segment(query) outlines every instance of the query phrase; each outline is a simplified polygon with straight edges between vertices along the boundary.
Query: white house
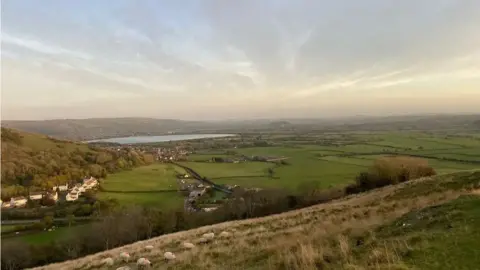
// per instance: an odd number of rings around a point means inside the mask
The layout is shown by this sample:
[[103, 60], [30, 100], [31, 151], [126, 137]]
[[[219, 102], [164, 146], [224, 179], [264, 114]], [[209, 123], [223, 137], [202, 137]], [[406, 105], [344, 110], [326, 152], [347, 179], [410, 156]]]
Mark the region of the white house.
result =
[[93, 188], [97, 186], [98, 184], [98, 180], [92, 177], [89, 179], [85, 179], [83, 182], [83, 183], [82, 187], [86, 190], [92, 189]]
[[60, 191], [67, 191], [69, 187], [68, 188], [68, 184], [64, 184], [66, 185], [59, 185], [52, 188], [54, 192], [58, 190], [57, 189]]
[[73, 191], [69, 193], [68, 193], [66, 197], [66, 201], [76, 201], [78, 198], [78, 193], [74, 191]]
[[31, 200], [41, 200], [43, 197], [43, 193], [41, 192], [33, 192], [29, 194], [30, 201]]
[[55, 201], [55, 202], [58, 201], [58, 192], [56, 192], [52, 194], [48, 194], [49, 198]]
[[13, 207], [21, 207], [25, 206], [27, 202], [27, 198], [21, 196], [19, 197], [12, 197], [10, 202], [10, 206]]

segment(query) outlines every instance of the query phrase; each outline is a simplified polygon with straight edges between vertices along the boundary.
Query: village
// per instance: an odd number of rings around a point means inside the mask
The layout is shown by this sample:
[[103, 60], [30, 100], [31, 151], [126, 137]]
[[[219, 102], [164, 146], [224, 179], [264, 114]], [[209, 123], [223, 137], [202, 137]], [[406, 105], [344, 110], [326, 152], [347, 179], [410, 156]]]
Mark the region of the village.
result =
[[93, 177], [83, 179], [82, 183], [78, 183], [69, 187], [69, 184], [54, 186], [51, 191], [47, 191], [31, 192], [28, 196], [24, 196], [12, 197], [9, 202], [5, 202], [1, 201], [1, 208], [21, 208], [26, 206], [29, 200], [32, 201], [40, 201], [46, 198], [56, 203], [60, 200], [71, 201], [75, 201], [84, 193], [89, 190], [95, 189], [99, 184], [98, 180]]

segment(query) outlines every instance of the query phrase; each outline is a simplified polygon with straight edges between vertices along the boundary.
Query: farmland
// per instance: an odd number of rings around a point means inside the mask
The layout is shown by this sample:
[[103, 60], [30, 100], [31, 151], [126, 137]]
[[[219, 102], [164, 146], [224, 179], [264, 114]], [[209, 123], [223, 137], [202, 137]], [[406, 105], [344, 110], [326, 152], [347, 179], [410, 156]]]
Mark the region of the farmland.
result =
[[[442, 134], [415, 132], [376, 133], [366, 132], [362, 133], [312, 134], [298, 137], [272, 134], [263, 134], [260, 139], [271, 144], [266, 147], [244, 147], [238, 148], [233, 145], [223, 148], [205, 149], [190, 155], [187, 161], [181, 163], [218, 184], [232, 186], [236, 185], [247, 188], [279, 188], [297, 192], [305, 182], [323, 188], [345, 185], [353, 181], [356, 175], [371, 166], [376, 159], [390, 155], [408, 155], [425, 158], [438, 173], [448, 173], [480, 167], [480, 140], [473, 135], [457, 136], [450, 136]], [[184, 170], [172, 164], [154, 164], [111, 175], [102, 182], [102, 191], [98, 195], [98, 199], [116, 199], [120, 204], [127, 205], [136, 204], [172, 208], [181, 205], [181, 196], [174, 192], [162, 192], [168, 190], [175, 190], [179, 187], [175, 174], [183, 174]], [[235, 163], [213, 162], [212, 158], [234, 159], [240, 156], [266, 156], [287, 158], [284, 164], [269, 162], [248, 161]], [[254, 142], [259, 139], [253, 136], [244, 140]]]
[[120, 204], [127, 205], [133, 205], [137, 204], [142, 205], [155, 206], [165, 208], [174, 208], [180, 206], [183, 198], [176, 192], [178, 184], [176, 178], [176, 173], [185, 173], [182, 169], [169, 164], [157, 164], [150, 165], [133, 169], [134, 170], [120, 172], [112, 175], [102, 181], [102, 191], [97, 194], [99, 199], [116, 199]]
[[[284, 188], [295, 192], [301, 184], [315, 182], [317, 186], [324, 187], [347, 184], [353, 180], [357, 174], [372, 165], [375, 159], [391, 155], [399, 155], [416, 156], [426, 159], [433, 168], [439, 173], [448, 173], [480, 167], [480, 140], [473, 136], [459, 136], [451, 137], [417, 132], [413, 133], [398, 133], [389, 133], [348, 134], [303, 136], [296, 141], [291, 138], [264, 135], [263, 140], [270, 140], [272, 146], [263, 147], [227, 148], [222, 151], [216, 150], [216, 154], [209, 153], [197, 154], [183, 165], [188, 166], [218, 184], [237, 185], [247, 187], [274, 188]], [[265, 162], [225, 163], [204, 162], [214, 157], [225, 158], [234, 158], [241, 155], [248, 156], [278, 156], [287, 157], [287, 165], [282, 165]], [[335, 144], [322, 144], [322, 139], [326, 138]], [[273, 176], [267, 173], [268, 168], [273, 169]], [[335, 138], [339, 141], [331, 140]]]

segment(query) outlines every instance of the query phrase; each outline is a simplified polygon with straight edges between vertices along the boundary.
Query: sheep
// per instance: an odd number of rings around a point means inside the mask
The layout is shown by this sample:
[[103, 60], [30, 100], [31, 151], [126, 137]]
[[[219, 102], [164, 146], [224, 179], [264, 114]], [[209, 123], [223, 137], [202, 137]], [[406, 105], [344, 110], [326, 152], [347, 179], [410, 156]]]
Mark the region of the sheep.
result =
[[207, 239], [208, 240], [213, 240], [215, 235], [213, 232], [209, 232], [211, 233], [206, 233], [202, 235], [202, 237]]
[[164, 255], [164, 259], [168, 261], [176, 259], [175, 253], [174, 255], [172, 252], [165, 252]]
[[132, 269], [128, 266], [123, 266], [116, 269], [117, 270], [130, 270]]
[[209, 239], [202, 237], [197, 241], [200, 243], [208, 243], [209, 241]]
[[120, 257], [124, 262], [128, 262], [130, 258], [130, 257], [129, 253], [125, 252], [121, 252], [123, 253], [120, 253]]
[[191, 249], [195, 248], [195, 245], [189, 242], [184, 242], [183, 245], [183, 247], [187, 249]]
[[137, 266], [140, 268], [147, 267], [151, 265], [151, 263], [148, 259], [144, 258], [139, 258], [137, 261]]
[[226, 238], [230, 237], [231, 233], [227, 232], [228, 231], [224, 231], [220, 233], [219, 236], [225, 238]]
[[113, 266], [114, 262], [113, 258], [107, 257], [109, 258], [104, 258], [101, 262], [102, 265]]
[[146, 248], [144, 249], [149, 250], [153, 250], [154, 247], [152, 245], [148, 245], [144, 247]]

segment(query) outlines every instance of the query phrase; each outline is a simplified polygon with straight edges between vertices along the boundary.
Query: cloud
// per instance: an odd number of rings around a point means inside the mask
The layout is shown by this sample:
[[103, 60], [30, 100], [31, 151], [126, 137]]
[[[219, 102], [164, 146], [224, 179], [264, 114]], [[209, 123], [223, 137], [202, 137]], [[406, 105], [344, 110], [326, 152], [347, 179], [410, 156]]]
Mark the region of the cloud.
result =
[[[7, 104], [22, 104], [25, 95], [31, 96], [42, 107], [55, 106], [61, 96], [64, 103], [80, 106], [77, 101], [108, 106], [122, 106], [133, 115], [154, 114], [155, 110], [159, 111], [158, 118], [165, 112], [170, 117], [196, 117], [201, 112], [178, 108], [179, 103], [186, 107], [206, 111], [208, 106], [220, 110], [219, 114], [281, 114], [282, 108], [307, 112], [302, 106], [329, 99], [339, 106], [327, 106], [332, 112], [350, 109], [362, 94], [365, 99], [376, 100], [380, 95], [419, 92], [432, 94], [433, 89], [449, 86], [451, 94], [467, 84], [479, 88], [480, 38], [477, 34], [480, 21], [480, 2], [443, 0], [433, 1], [413, 1], [368, 0], [360, 2], [342, 1], [213, 1], [209, 2], [187, 1], [166, 3], [153, 1], [128, 2], [116, 1], [107, 5], [94, 1], [84, 1], [73, 3], [52, 1], [29, 9], [28, 0], [7, 1], [2, 16], [2, 68], [12, 75], [3, 89]], [[128, 101], [135, 97], [140, 105], [132, 106]], [[26, 77], [36, 80], [27, 85], [22, 81]], [[253, 112], [252, 106], [270, 108]], [[160, 110], [152, 100], [162, 100]], [[340, 101], [339, 96], [349, 102]]]
[[83, 52], [75, 51], [67, 49], [53, 45], [42, 42], [32, 38], [21, 37], [17, 37], [9, 34], [2, 31], [2, 35], [1, 38], [3, 43], [7, 45], [12, 45], [30, 50], [36, 52], [44, 54], [53, 55], [73, 57], [84, 60], [90, 60], [93, 58], [88, 54]]

